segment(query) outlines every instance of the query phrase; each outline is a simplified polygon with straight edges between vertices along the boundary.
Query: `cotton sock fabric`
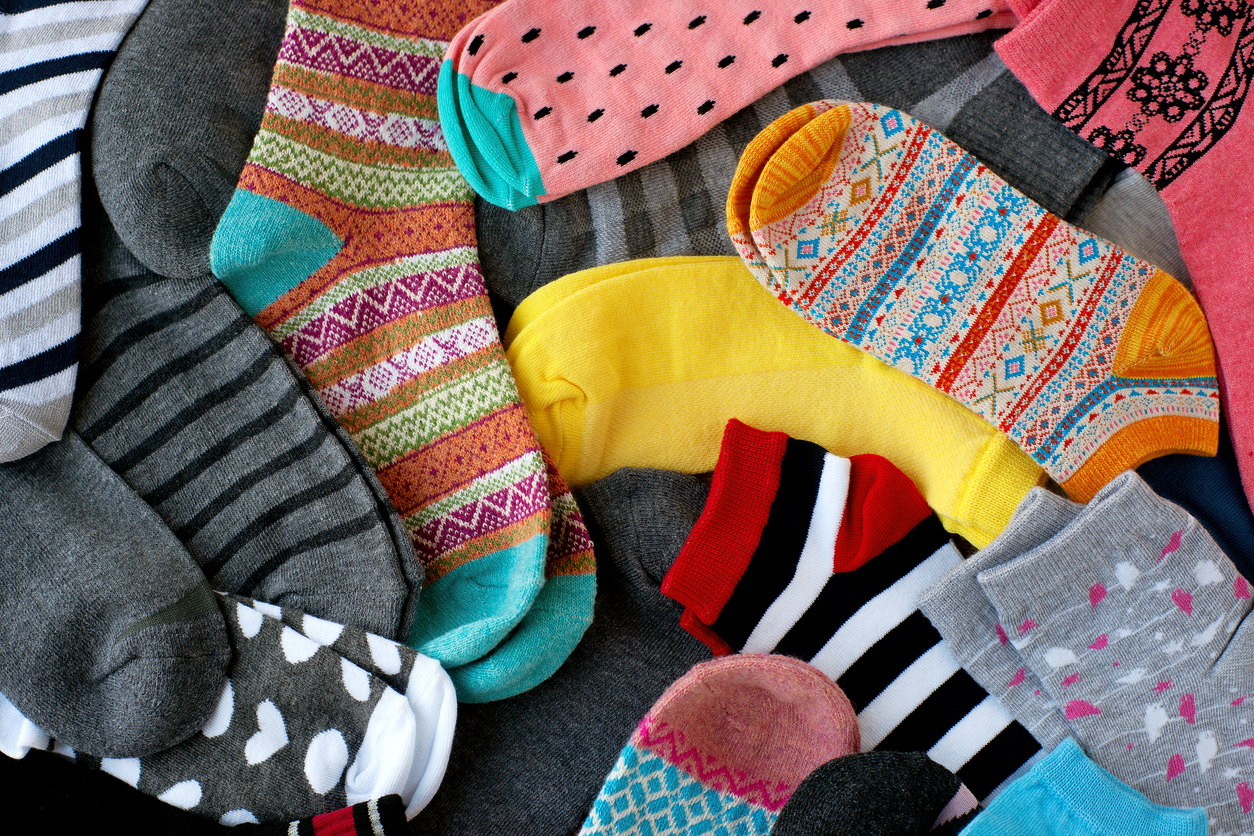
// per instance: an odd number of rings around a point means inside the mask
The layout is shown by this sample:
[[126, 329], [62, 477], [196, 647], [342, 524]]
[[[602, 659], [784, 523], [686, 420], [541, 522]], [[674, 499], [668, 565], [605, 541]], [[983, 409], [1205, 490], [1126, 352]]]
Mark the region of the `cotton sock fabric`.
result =
[[0, 419], [0, 462], [18, 459], [61, 437], [70, 411], [77, 366], [77, 338], [80, 327], [80, 156], [88, 111], [101, 73], [147, 0], [88, 0], [84, 2], [16, 0], [6, 3], [0, 29], [0, 120], [5, 139], [0, 148]]
[[[409, 700], [374, 674], [261, 610], [238, 601], [224, 601], [222, 608], [235, 652], [227, 683], [217, 696], [216, 709], [197, 735], [169, 749], [141, 758], [99, 759], [69, 751], [80, 763], [98, 768], [163, 801], [206, 818], [232, 824], [244, 822], [273, 823], [305, 818], [396, 792], [407, 803], [406, 788], [415, 785], [413, 774], [444, 766], [419, 763], [421, 735]], [[446, 674], [431, 660], [423, 660], [410, 675], [440, 681], [443, 690], [453, 691]], [[438, 722], [453, 723], [454, 718], [445, 714]]]
[[[92, 170], [103, 201], [126, 246], [146, 267], [163, 276], [194, 279], [209, 272], [209, 246], [214, 228], [229, 202], [260, 123], [289, 5], [281, 0], [253, 0], [228, 6], [174, 0], [152, 0], [133, 27], [104, 76], [91, 118]], [[230, 14], [230, 25], [224, 25], [223, 14]]]
[[925, 834], [957, 833], [975, 814], [978, 803], [957, 777], [920, 752], [866, 752], [846, 755], [820, 766], [802, 782], [784, 807], [771, 831], [771, 836], [841, 836], [845, 834], [867, 834], [871, 836], [921, 836]]
[[1125, 168], [1110, 182], [1109, 187], [1083, 216], [1080, 226], [1139, 258], [1158, 267], [1192, 290], [1191, 279], [1181, 254], [1168, 210], [1161, 196], [1139, 171], [1133, 168]]
[[461, 706], [448, 771], [434, 799], [414, 820], [415, 831], [446, 836], [478, 836], [485, 833], [576, 833], [627, 738], [665, 690], [694, 665], [712, 657], [706, 646], [675, 626], [683, 608], [660, 594], [659, 586], [704, 506], [709, 488], [692, 475], [626, 467], [578, 492], [598, 552], [596, 614], [585, 638], [554, 675], [527, 693], [492, 703]]
[[[630, 259], [685, 255], [737, 255], [728, 235], [724, 205], [743, 148], [767, 125], [797, 106], [823, 98], [876, 102], [903, 109], [949, 137], [1035, 201], [1061, 217], [1084, 219], [1110, 183], [1115, 163], [1044, 113], [992, 49], [1002, 30], [843, 54], [795, 77], [663, 159], [599, 185], [531, 207], [508, 211], [480, 198], [475, 201], [482, 265], [489, 293], [512, 309], [533, 291], [572, 272]], [[1098, 233], [1119, 243], [1108, 231]]]
[[1007, 434], [1075, 498], [1084, 502], [1115, 474], [1171, 451], [1215, 454], [1219, 405], [1212, 343], [1201, 310], [1185, 288], [1162, 271], [1065, 222], [1035, 204], [942, 136], [900, 111], [871, 104], [844, 104], [825, 100], [796, 110], [772, 124], [746, 149], [728, 198], [728, 222], [733, 241], [755, 276], [789, 308], [828, 334], [857, 346], [949, 394]]
[[779, 656], [743, 655], [700, 663], [673, 684], [644, 717], [612, 768], [579, 834], [680, 834], [718, 826], [744, 834], [768, 834], [782, 807], [802, 780], [823, 762], [858, 750], [859, 731], [849, 701], [842, 691], [813, 668], [797, 660]]
[[981, 572], [1003, 564], [1050, 540], [1075, 518], [1081, 507], [1044, 489], [1035, 487], [1020, 504], [1008, 526], [994, 541], [947, 572], [921, 595], [918, 607], [942, 637], [965, 671], [1009, 710], [1046, 750], [1052, 750], [1073, 733], [1055, 702], [1012, 647], [1008, 646], [1008, 633], [1018, 625], [1000, 625], [996, 609], [984, 597], [976, 576]]
[[[858, 712], [862, 750], [923, 751], [958, 776], [980, 799], [988, 796], [1040, 751], [1035, 739], [991, 696], [963, 671], [941, 638], [916, 609], [921, 592], [962, 560], [943, 528], [909, 480], [885, 459], [853, 459], [847, 501], [831, 502], [820, 486], [830, 478], [830, 455], [816, 444], [729, 422], [707, 505], [662, 585], [662, 591], [687, 607], [682, 625], [719, 654], [741, 652], [778, 653], [803, 659], [839, 684]], [[809, 566], [812, 551], [828, 556], [822, 577]]]
[[1054, 834], [1072, 836], [1118, 836], [1147, 833], [1169, 836], [1202, 836], [1208, 831], [1205, 811], [1176, 809], [1154, 804], [1091, 761], [1074, 741], [1066, 741], [1047, 758], [1038, 763], [1031, 772], [1013, 783], [962, 831], [963, 836], [1027, 836], [1031, 834]]
[[[1254, 121], [1242, 108], [1254, 23], [1246, 4], [1186, 1], [1148, 6], [1127, 0], [1103, 5], [1098, 14], [1081, 2], [1014, 2], [1010, 4], [1024, 15], [1024, 23], [998, 46], [1001, 56], [1047, 112], [1119, 161], [1137, 168], [1162, 194], [1175, 227], [1180, 249], [1215, 341], [1225, 408], [1247, 498], [1254, 497], [1254, 371], [1249, 360], [1248, 335], [1254, 325], [1254, 291], [1244, 279], [1254, 267], [1249, 241], [1254, 205], [1246, 192], [1231, 185], [1245, 181], [1246, 151], [1254, 140]], [[1083, 33], [1060, 55], [1057, 38]]]
[[479, 195], [510, 210], [609, 180], [672, 153], [796, 74], [813, 68], [838, 53], [881, 45], [956, 35], [1012, 24], [1016, 20], [1001, 2], [963, 0], [879, 3], [874, 9], [853, 1], [816, 9], [789, 2], [718, 4], [661, 2], [603, 3], [584, 11], [580, 21], [535, 0], [511, 0], [471, 23], [451, 43], [440, 71], [439, 93], [442, 124], [455, 160]]
[[4, 648], [0, 688], [22, 713], [70, 745], [101, 756], [126, 757], [157, 752], [196, 734], [213, 711], [232, 656], [222, 616], [197, 564], [154, 514], [73, 432], [25, 459], [0, 466], [0, 486], [7, 510], [0, 517], [0, 594], [6, 614], [0, 646]]
[[1011, 644], [1057, 704], [1094, 761], [1157, 804], [1205, 808], [1212, 834], [1250, 829], [1254, 792], [1242, 772], [1249, 763], [1246, 703], [1254, 689], [1250, 674], [1254, 653], [1250, 587], [1201, 526], [1182, 509], [1158, 497], [1131, 471], [1110, 482], [1055, 538], [1014, 560], [976, 575], [978, 582], [1008, 631]]
[[694, 474], [713, 471], [725, 425], [734, 416], [754, 426], [812, 439], [837, 455], [872, 451], [891, 460], [916, 482], [948, 528], [976, 545], [985, 545], [1006, 524], [1022, 496], [1041, 478], [1041, 470], [1011, 442], [971, 412], [918, 381], [806, 325], [761, 290], [737, 258], [673, 258], [636, 261], [573, 274], [536, 292], [515, 313], [505, 335], [508, 356], [534, 427], [564, 476], [576, 489], [623, 466], [656, 467]]
[[390, 795], [299, 821], [274, 825], [239, 824], [233, 828], [153, 799], [107, 773], [87, 768], [52, 753], [33, 751], [22, 759], [0, 758], [0, 778], [11, 797], [8, 813], [36, 823], [43, 831], [59, 833], [88, 832], [98, 828], [102, 814], [114, 821], [124, 822], [127, 832], [136, 836], [168, 836], [171, 832], [187, 836], [244, 836], [288, 836], [291, 832], [305, 836], [406, 836], [408, 829], [400, 796]]
[[146, 269], [124, 248], [90, 187], [86, 191], [83, 363], [71, 425], [103, 460], [156, 511], [201, 566], [215, 589], [248, 595], [392, 638], [407, 638], [418, 604], [423, 572], [406, 531], [372, 471], [338, 423], [328, 415], [302, 375], [290, 368], [283, 355], [210, 274], [188, 279], [163, 277]]
[[292, 4], [263, 121], [235, 193], [210, 244], [211, 267], [241, 304], [291, 356], [364, 453], [406, 524], [426, 571], [424, 592], [408, 643], [451, 669], [477, 664], [455, 676], [463, 700], [499, 699], [532, 687], [561, 663], [587, 627], [594, 593], [591, 549], [569, 490], [546, 466], [504, 360], [477, 263], [470, 190], [447, 154], [435, 115], [434, 66], [453, 33], [490, 2], [456, 7], [431, 3], [417, 19], [403, 10], [350, 0], [318, 0]]

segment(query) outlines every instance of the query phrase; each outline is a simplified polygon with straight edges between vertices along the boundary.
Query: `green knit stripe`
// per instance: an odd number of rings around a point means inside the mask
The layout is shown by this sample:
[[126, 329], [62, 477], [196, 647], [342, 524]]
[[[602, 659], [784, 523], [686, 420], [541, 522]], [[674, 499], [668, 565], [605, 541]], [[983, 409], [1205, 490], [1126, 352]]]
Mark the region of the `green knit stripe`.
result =
[[396, 260], [342, 276], [337, 282], [315, 298], [306, 306], [269, 332], [277, 339], [281, 340], [295, 333], [314, 319], [327, 313], [332, 307], [351, 296], [384, 284], [401, 281], [407, 277], [457, 266], [477, 263], [477, 250], [473, 247], [457, 247], [447, 250], [402, 257]]
[[314, 13], [304, 9], [292, 7], [289, 12], [288, 20], [290, 25], [348, 39], [372, 46], [380, 47], [397, 52], [421, 57], [442, 58], [448, 46], [447, 42], [431, 40], [413, 36], [401, 38], [375, 30], [362, 27]]
[[345, 204], [364, 209], [402, 209], [425, 203], [471, 202], [474, 193], [456, 167], [413, 169], [406, 167], [381, 165], [369, 166], [357, 164], [320, 152], [268, 130], [258, 132], [249, 162], [295, 181]]
[[409, 531], [416, 531], [436, 518], [449, 514], [461, 507], [480, 500], [484, 497], [521, 481], [544, 467], [543, 461], [539, 453], [533, 451], [477, 478], [467, 486], [405, 518], [404, 523]]
[[499, 360], [478, 371], [429, 391], [420, 403], [352, 435], [366, 459], [377, 469], [383, 467], [412, 452], [427, 446], [436, 440], [502, 408], [517, 403], [518, 395], [509, 365], [503, 360]]

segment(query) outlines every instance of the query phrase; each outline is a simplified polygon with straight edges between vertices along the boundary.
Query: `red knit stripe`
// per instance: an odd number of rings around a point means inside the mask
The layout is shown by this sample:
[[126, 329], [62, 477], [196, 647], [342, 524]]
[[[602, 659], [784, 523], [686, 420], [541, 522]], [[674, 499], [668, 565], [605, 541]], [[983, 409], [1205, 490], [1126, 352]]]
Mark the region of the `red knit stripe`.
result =
[[874, 454], [861, 454], [850, 457], [851, 469], [848, 496], [834, 551], [833, 571], [838, 573], [856, 570], [900, 540], [911, 530], [930, 515], [932, 511], [912, 481], [888, 459]]
[[661, 587], [662, 593], [688, 607], [695, 617], [706, 624], [714, 623], [748, 566], [760, 539], [779, 485], [780, 467], [788, 440], [786, 433], [760, 431], [732, 418], [726, 426], [709, 498], [703, 511]]
[[318, 836], [356, 836], [357, 832], [354, 820], [352, 807], [346, 807], [334, 811], [317, 815], [312, 818], [313, 831]]

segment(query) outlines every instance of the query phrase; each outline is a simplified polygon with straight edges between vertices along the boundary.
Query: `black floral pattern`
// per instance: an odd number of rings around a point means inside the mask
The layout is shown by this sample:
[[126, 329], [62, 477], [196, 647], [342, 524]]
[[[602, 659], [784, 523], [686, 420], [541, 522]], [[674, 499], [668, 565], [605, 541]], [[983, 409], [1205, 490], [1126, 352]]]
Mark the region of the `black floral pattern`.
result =
[[1182, 0], [1181, 13], [1196, 18], [1196, 26], [1204, 32], [1214, 28], [1225, 37], [1231, 34], [1235, 20], [1243, 19], [1248, 15], [1249, 7], [1246, 0]]
[[1148, 66], [1137, 68], [1132, 74], [1127, 95], [1129, 99], [1140, 104], [1141, 112], [1150, 116], [1159, 115], [1168, 122], [1177, 122], [1189, 111], [1200, 109], [1204, 103], [1203, 94], [1209, 82], [1205, 73], [1194, 69], [1192, 56], [1183, 54], [1173, 58], [1164, 52], [1158, 52], [1151, 58]]
[[1089, 142], [1113, 158], [1129, 166], [1136, 166], [1144, 160], [1146, 153], [1146, 147], [1135, 142], [1135, 135], [1131, 129], [1125, 129], [1115, 132], [1104, 126], [1099, 126], [1090, 132], [1087, 138]]

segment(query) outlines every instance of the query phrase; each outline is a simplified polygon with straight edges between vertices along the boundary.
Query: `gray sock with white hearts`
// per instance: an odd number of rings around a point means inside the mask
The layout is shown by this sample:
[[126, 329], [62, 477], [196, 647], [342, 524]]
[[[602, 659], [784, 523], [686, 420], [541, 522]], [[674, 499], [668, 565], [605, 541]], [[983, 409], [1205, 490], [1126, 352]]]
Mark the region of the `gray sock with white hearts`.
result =
[[417, 738], [415, 716], [406, 699], [375, 676], [280, 621], [238, 601], [223, 601], [222, 609], [235, 656], [216, 709], [200, 733], [174, 747], [146, 757], [88, 762], [167, 803], [226, 824], [284, 822], [318, 814], [402, 790], [412, 770]]
[[1176, 807], [1205, 807], [1211, 833], [1254, 831], [1254, 727], [1254, 620], [1249, 618], [1252, 589], [1202, 526], [1180, 507], [1157, 496], [1133, 471], [1116, 477], [1054, 538], [1016, 559], [978, 574], [977, 580], [1005, 625], [1017, 625], [1008, 637], [1049, 694], [1062, 706], [1065, 718], [1092, 759], [1153, 802]]
[[1011, 629], [998, 623], [997, 611], [984, 596], [976, 577], [979, 572], [1001, 565], [1048, 541], [1076, 516], [1082, 506], [1037, 487], [1022, 500], [1008, 525], [993, 542], [955, 567], [930, 588], [919, 601], [919, 608], [942, 636], [964, 669], [991, 694], [1049, 751], [1072, 734], [1053, 699], [1008, 642], [1006, 630]]

